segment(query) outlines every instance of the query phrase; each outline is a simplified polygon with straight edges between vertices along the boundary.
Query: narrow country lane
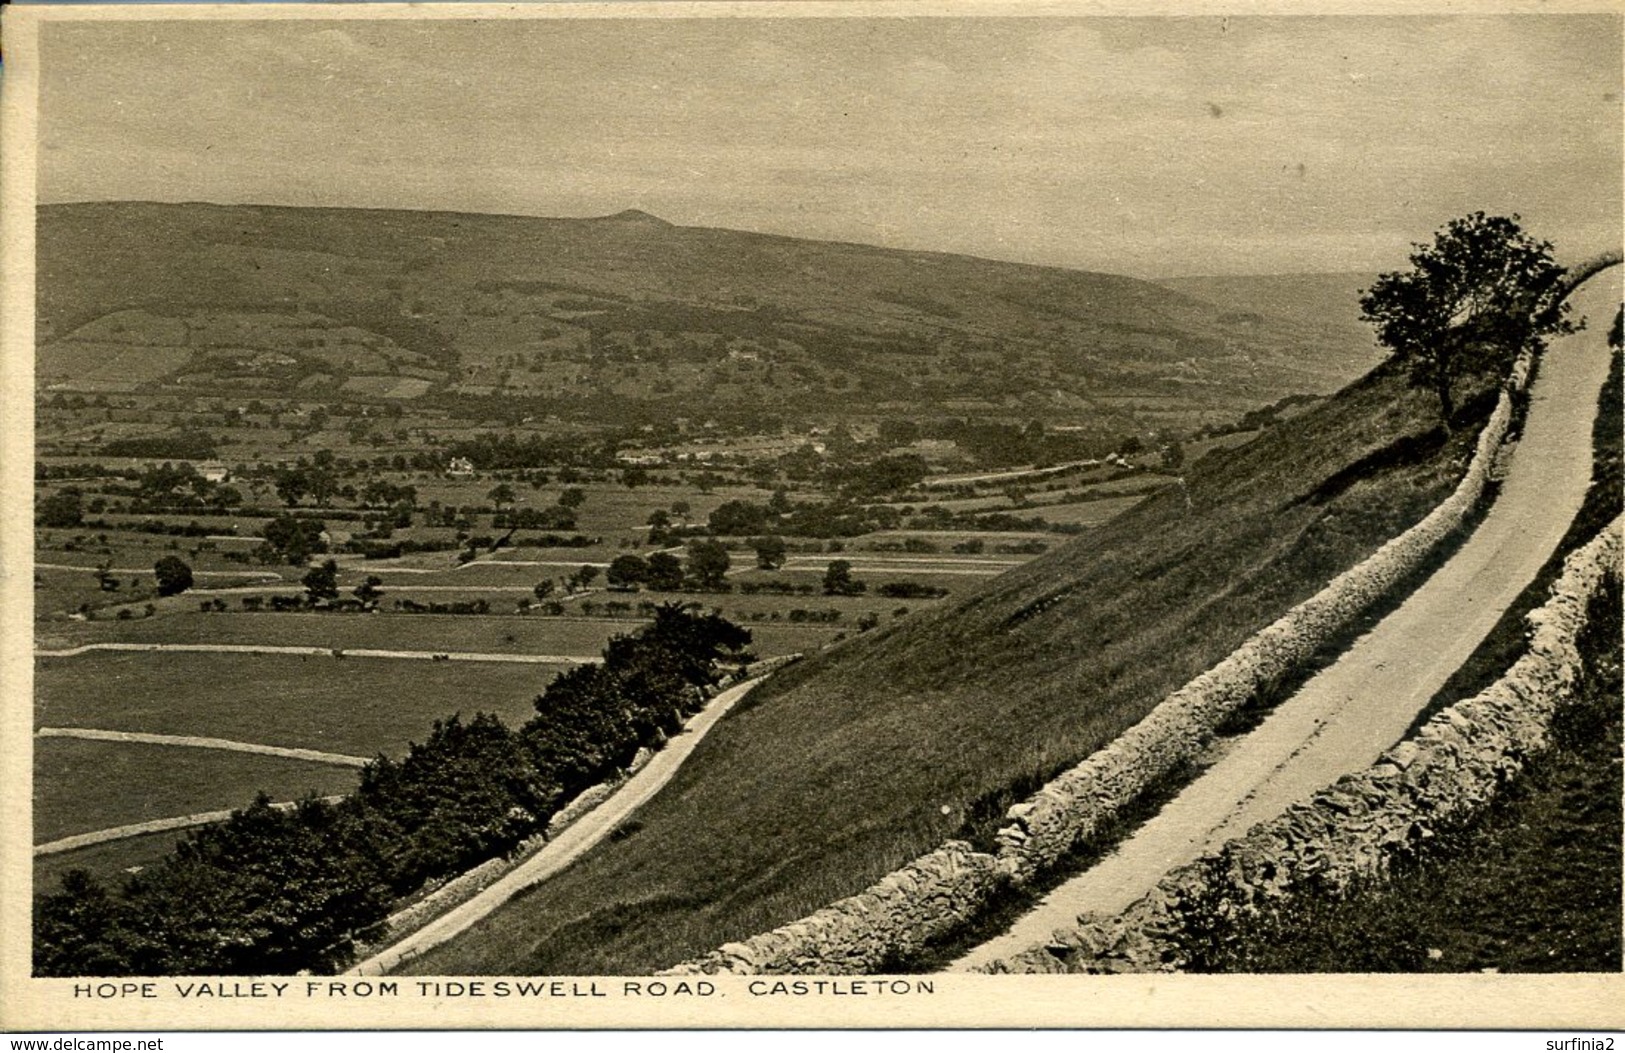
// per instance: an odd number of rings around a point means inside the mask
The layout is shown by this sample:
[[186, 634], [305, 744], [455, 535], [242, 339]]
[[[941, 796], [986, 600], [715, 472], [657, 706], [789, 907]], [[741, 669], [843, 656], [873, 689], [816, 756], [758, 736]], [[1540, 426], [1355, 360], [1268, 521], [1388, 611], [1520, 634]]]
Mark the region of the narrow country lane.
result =
[[1610, 367], [1606, 336], [1621, 301], [1620, 268], [1615, 266], [1588, 280], [1570, 298], [1573, 319], [1585, 318], [1586, 330], [1553, 340], [1538, 369], [1525, 426], [1499, 495], [1483, 522], [1455, 555], [1399, 608], [1293, 696], [1099, 864], [1058, 887], [1004, 934], [979, 946], [949, 967], [955, 971], [974, 969], [1041, 944], [1085, 913], [1115, 914], [1146, 894], [1166, 872], [1201, 856], [1348, 773], [1367, 767], [1402, 736], [1419, 711], [1468, 658], [1555, 550], [1583, 502], [1590, 483], [1592, 434], [1598, 396]]
[[378, 976], [467, 930], [518, 893], [559, 873], [591, 848], [664, 787], [705, 736], [736, 702], [767, 677], [763, 676], [742, 682], [719, 694], [674, 737], [610, 797], [547, 843], [539, 852], [481, 892], [394, 945], [384, 949], [349, 970], [350, 974]]

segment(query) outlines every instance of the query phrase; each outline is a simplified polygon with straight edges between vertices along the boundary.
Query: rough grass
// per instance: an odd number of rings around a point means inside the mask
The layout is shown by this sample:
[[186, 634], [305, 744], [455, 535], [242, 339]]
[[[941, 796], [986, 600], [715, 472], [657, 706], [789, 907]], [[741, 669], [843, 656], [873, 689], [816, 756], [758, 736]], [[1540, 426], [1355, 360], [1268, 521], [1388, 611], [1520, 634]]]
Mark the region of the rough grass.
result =
[[[49, 651], [98, 642], [246, 644], [505, 654], [537, 654], [596, 657], [612, 636], [634, 632], [646, 619], [556, 617], [540, 615], [341, 615], [301, 612], [219, 613], [203, 614], [194, 610], [181, 614], [127, 621], [57, 622], [36, 626], [36, 646]], [[753, 637], [752, 650], [763, 657], [799, 651], [827, 640], [833, 633], [852, 630], [862, 610], [890, 611], [899, 606], [923, 607], [925, 601], [887, 600], [853, 607], [836, 623], [826, 626], [749, 622]], [[732, 616], [737, 608], [729, 601], [746, 597], [652, 594], [642, 597], [656, 602], [694, 600], [721, 607]], [[823, 602], [825, 597], [780, 597], [777, 605], [762, 605], [765, 610], [819, 609], [840, 604]], [[422, 595], [423, 602], [450, 602], [454, 594]], [[485, 595], [495, 609], [510, 604], [512, 598]], [[590, 597], [597, 602], [628, 597], [600, 593]], [[532, 666], [546, 683], [549, 667]], [[52, 661], [83, 661], [87, 656]], [[484, 698], [483, 688], [470, 697]]]
[[71, 835], [143, 821], [245, 806], [261, 789], [275, 800], [291, 800], [312, 792], [321, 795], [347, 793], [355, 788], [358, 773], [352, 768], [250, 754], [170, 746], [45, 738], [34, 743], [34, 842], [41, 843]]
[[[1436, 426], [1433, 402], [1384, 369], [1237, 450], [1215, 450], [1188, 474], [1187, 488], [1161, 491], [1084, 538], [985, 584], [964, 599], [869, 634], [786, 671], [734, 711], [639, 818], [644, 825], [635, 837], [601, 847], [571, 870], [508, 905], [470, 933], [413, 963], [413, 971], [451, 974], [497, 972], [622, 973], [652, 970], [792, 919], [864, 886], [955, 833], [972, 801], [1095, 751], [1270, 620], [1428, 513], [1456, 484], [1477, 433], [1465, 420], [1431, 456], [1382, 465], [1322, 499], [1310, 500], [1325, 481], [1403, 437], [1424, 435]], [[611, 926], [609, 920], [636, 914], [638, 926]]]
[[[512, 727], [534, 714], [533, 701], [559, 669], [538, 665], [262, 655], [103, 652], [62, 659], [36, 660], [35, 721], [37, 726], [76, 727], [211, 737], [364, 756], [403, 754], [409, 742], [426, 738], [433, 721], [459, 711], [469, 717], [476, 711], [494, 712]], [[223, 794], [221, 807], [245, 805], [249, 796]], [[46, 773], [84, 780], [84, 769], [57, 774], [53, 765]]]

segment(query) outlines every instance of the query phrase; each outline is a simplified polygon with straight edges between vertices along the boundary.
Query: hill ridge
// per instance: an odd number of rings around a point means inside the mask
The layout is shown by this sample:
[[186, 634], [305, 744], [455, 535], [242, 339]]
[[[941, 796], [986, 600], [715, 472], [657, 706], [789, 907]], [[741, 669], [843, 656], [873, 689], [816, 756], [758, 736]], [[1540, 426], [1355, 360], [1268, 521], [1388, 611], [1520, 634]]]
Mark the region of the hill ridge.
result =
[[1084, 426], [1101, 439], [1185, 431], [1297, 394], [1329, 393], [1372, 364], [1369, 346], [1329, 339], [1317, 321], [1233, 310], [1137, 278], [962, 255], [674, 224], [636, 208], [588, 219], [402, 210], [134, 202], [85, 202], [42, 205], [38, 213], [38, 347], [42, 387], [71, 391], [93, 382], [291, 395], [314, 388], [382, 398], [461, 397], [527, 400], [525, 412], [594, 420], [688, 416], [977, 416]]

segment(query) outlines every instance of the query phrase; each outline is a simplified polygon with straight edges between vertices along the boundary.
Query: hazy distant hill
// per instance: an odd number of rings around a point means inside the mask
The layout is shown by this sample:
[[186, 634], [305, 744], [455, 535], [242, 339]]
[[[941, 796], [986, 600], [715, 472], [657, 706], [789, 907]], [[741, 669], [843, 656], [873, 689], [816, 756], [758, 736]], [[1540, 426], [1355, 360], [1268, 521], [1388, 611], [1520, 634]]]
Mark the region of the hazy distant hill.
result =
[[39, 372], [42, 386], [68, 390], [88, 382], [250, 393], [345, 392], [356, 398], [501, 395], [503, 403], [572, 414], [751, 410], [788, 414], [985, 414], [1093, 424], [1105, 429], [1186, 425], [1226, 417], [1292, 393], [1332, 391], [1371, 365], [1366, 341], [1346, 339], [1335, 327], [1210, 287], [1201, 298], [1120, 276], [670, 224], [635, 210], [600, 219], [549, 219], [453, 213], [116, 202], [43, 206], [39, 211]]
[[1351, 347], [1369, 347], [1374, 362], [1377, 353], [1369, 325], [1361, 320], [1358, 300], [1363, 290], [1370, 287], [1377, 274], [1367, 272], [1320, 273], [1231, 276], [1193, 276], [1158, 280], [1160, 284], [1182, 294], [1240, 311], [1247, 311], [1271, 318], [1284, 320], [1322, 329], [1326, 338]]

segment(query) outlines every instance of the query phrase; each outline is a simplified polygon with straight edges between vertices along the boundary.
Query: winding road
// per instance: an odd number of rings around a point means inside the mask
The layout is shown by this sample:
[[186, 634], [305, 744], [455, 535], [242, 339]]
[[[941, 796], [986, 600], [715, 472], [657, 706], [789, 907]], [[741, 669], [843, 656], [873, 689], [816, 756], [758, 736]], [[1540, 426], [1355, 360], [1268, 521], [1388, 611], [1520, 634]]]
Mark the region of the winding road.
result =
[[608, 799], [564, 830], [535, 854], [472, 898], [393, 945], [382, 950], [348, 970], [351, 975], [380, 975], [466, 931], [516, 894], [557, 874], [594, 846], [664, 787], [701, 741], [730, 708], [767, 677], [761, 676], [742, 682], [720, 693], [685, 725], [684, 732], [674, 737]]
[[1569, 298], [1574, 318], [1585, 317], [1586, 330], [1553, 340], [1541, 362], [1524, 427], [1499, 495], [1482, 523], [1449, 561], [1396, 610], [1294, 695], [1099, 864], [1055, 889], [1004, 934], [977, 947], [949, 967], [951, 971], [972, 970], [1043, 944], [1057, 929], [1070, 927], [1082, 913], [1117, 914], [1150, 891], [1165, 873], [1218, 847], [1348, 773], [1364, 769], [1399, 740], [1428, 701], [1465, 662], [1553, 553], [1579, 510], [1590, 484], [1593, 421], [1611, 358], [1604, 339], [1621, 301], [1620, 268], [1614, 267], [1588, 280]]

